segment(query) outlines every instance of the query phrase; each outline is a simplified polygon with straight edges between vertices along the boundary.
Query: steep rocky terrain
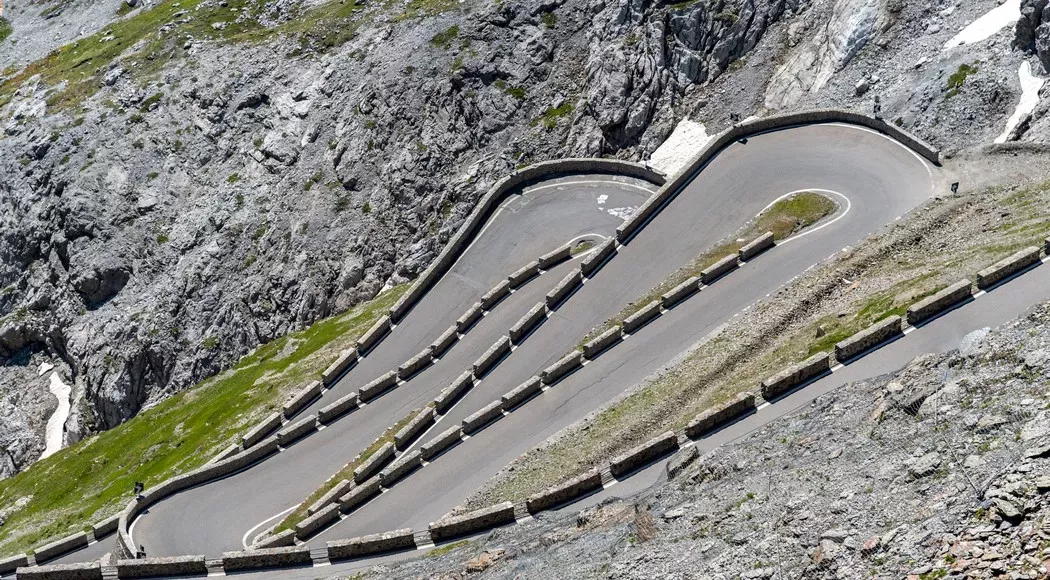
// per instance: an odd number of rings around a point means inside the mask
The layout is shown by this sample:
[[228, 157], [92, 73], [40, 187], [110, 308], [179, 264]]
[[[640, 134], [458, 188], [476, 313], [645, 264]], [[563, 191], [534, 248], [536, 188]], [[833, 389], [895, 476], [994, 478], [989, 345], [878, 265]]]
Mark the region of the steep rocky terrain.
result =
[[[0, 477], [30, 465], [44, 449], [44, 425], [57, 404], [39, 365], [52, 363], [73, 387], [73, 406], [63, 434], [67, 442], [115, 426], [145, 407], [224, 368], [253, 347], [375, 295], [382, 287], [409, 280], [425, 267], [491, 182], [521, 164], [571, 155], [645, 159], [685, 116], [722, 129], [733, 117], [826, 105], [868, 110], [879, 95], [883, 114], [950, 151], [990, 141], [1001, 132], [1020, 95], [1016, 67], [1039, 42], [1016, 45], [1010, 26], [979, 43], [942, 51], [945, 41], [996, 3], [911, 3], [887, 0], [661, 2], [645, 0], [278, 2], [196, 0], [138, 5], [56, 0], [7, 10], [14, 31], [0, 53], [0, 160], [0, 409], [9, 420], [0, 425]], [[1048, 133], [1038, 108], [1013, 137], [1041, 142]], [[81, 39], [25, 67], [72, 37], [61, 32], [72, 25]], [[102, 9], [127, 15], [105, 24]], [[1033, 2], [1026, 23], [1043, 9]]]
[[356, 578], [589, 578], [834, 579], [1047, 578], [1050, 564], [1050, 304], [1043, 304], [1002, 329], [975, 331], [952, 353], [919, 357], [899, 373], [843, 387], [745, 437], [699, 458], [679, 462], [685, 468], [647, 491], [624, 499], [611, 499], [581, 512], [547, 513], [517, 527], [500, 529], [446, 554], [368, 570]]

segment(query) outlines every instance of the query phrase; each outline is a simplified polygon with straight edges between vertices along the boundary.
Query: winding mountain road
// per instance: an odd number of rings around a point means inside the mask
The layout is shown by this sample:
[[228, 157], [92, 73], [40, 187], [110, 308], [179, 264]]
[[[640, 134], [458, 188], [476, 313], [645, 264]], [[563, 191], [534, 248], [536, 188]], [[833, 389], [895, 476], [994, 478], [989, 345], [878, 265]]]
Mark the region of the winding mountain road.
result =
[[[948, 187], [940, 169], [888, 136], [863, 127], [824, 122], [769, 131], [729, 145], [693, 175], [686, 185], [586, 283], [560, 306], [430, 429], [431, 435], [454, 425], [547, 367], [579, 343], [586, 334], [690, 260], [728, 236], [778, 198], [793, 192], [820, 190], [841, 203], [837, 214], [752, 261], [627, 337], [619, 345], [412, 474], [308, 541], [311, 548], [322, 548], [326, 541], [409, 527], [420, 531], [460, 504], [511, 461], [670, 364], [693, 345], [729, 323], [737, 314], [836, 252], [857, 242]], [[431, 401], [579, 263], [579, 255], [530, 281], [493, 309], [435, 363], [399, 387], [243, 472], [169, 496], [134, 520], [130, 532], [151, 556], [205, 554], [210, 558], [245, 547], [255, 535], [274, 524], [392, 424]], [[521, 266], [571, 240], [610, 238], [626, 214], [644, 203], [656, 187], [636, 179], [606, 175], [572, 175], [533, 183], [503, 203], [455, 264], [387, 337], [324, 397], [302, 412], [303, 417], [370, 382], [424, 349], [488, 290]], [[971, 331], [1004, 323], [1050, 295], [1050, 268], [1040, 266], [853, 362], [696, 443], [704, 451], [735, 440], [843, 384], [898, 370], [917, 354], [950, 350]], [[646, 488], [664, 476], [664, 462], [658, 462], [590, 497], [560, 509], [576, 510], [611, 496], [625, 496]], [[324, 572], [346, 571], [405, 556], [400, 554], [336, 564]], [[308, 569], [253, 573], [249, 577], [309, 578], [317, 574]], [[96, 558], [106, 541], [61, 558], [70, 562]]]

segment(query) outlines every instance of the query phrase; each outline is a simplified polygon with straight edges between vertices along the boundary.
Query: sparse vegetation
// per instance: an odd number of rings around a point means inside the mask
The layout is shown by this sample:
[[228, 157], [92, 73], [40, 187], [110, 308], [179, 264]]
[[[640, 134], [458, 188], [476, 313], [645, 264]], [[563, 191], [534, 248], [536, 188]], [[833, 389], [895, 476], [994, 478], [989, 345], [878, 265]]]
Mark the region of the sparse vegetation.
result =
[[430, 42], [433, 45], [444, 50], [448, 50], [459, 36], [460, 30], [458, 25], [453, 25], [447, 29], [433, 36]]
[[972, 75], [978, 73], [977, 62], [972, 65], [963, 62], [954, 73], [948, 77], [947, 90], [946, 98], [950, 98], [955, 96], [959, 93], [967, 78]]
[[0, 42], [4, 41], [13, 33], [13, 28], [9, 21], [5, 17], [0, 17]]
[[541, 124], [548, 129], [554, 129], [558, 124], [558, 120], [569, 115], [573, 112], [574, 108], [571, 103], [566, 102], [556, 107], [548, 107], [540, 116], [533, 120], [532, 126], [536, 126]]

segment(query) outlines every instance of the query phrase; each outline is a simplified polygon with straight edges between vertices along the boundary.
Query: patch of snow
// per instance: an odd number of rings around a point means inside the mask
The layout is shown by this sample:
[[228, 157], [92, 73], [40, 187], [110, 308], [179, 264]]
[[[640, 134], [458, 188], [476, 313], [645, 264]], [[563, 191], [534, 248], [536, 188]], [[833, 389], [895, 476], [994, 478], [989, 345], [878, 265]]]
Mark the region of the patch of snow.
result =
[[606, 194], [602, 194], [598, 196], [597, 201], [599, 207], [602, 207], [607, 201], [609, 196]]
[[986, 39], [997, 33], [1002, 29], [1016, 22], [1020, 17], [1020, 6], [1021, 0], [1007, 0], [1002, 4], [998, 6], [971, 23], [944, 44], [944, 51], [965, 44], [972, 44]]
[[707, 133], [704, 124], [687, 119], [682, 119], [671, 134], [652, 154], [649, 161], [651, 167], [669, 176], [674, 175], [686, 165], [703, 147], [711, 138]]
[[1032, 74], [1031, 67], [1029, 61], [1023, 61], [1020, 66], [1018, 72], [1022, 94], [1019, 102], [1013, 114], [1009, 119], [1003, 133], [995, 139], [995, 143], [1004, 143], [1023, 117], [1031, 112], [1039, 102], [1039, 92], [1046, 80]]
[[62, 448], [64, 425], [70, 413], [70, 395], [73, 388], [63, 382], [58, 372], [52, 372], [50, 379], [49, 391], [58, 399], [58, 408], [47, 421], [45, 440], [45, 449], [40, 459], [48, 457]]
[[46, 362], [42, 362], [38, 372], [38, 376], [43, 376], [47, 372], [54, 368], [53, 364]]

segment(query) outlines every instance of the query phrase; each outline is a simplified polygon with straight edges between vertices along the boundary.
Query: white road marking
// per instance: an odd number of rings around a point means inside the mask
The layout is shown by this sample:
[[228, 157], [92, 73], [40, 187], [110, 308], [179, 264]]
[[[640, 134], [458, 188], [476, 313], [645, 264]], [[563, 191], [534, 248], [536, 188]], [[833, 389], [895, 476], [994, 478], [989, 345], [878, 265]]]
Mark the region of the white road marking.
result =
[[258, 529], [266, 524], [291, 512], [298, 508], [302, 503], [293, 506], [260, 522], [248, 530], [242, 537], [242, 545], [245, 549], [249, 549], [248, 539], [250, 535]]

